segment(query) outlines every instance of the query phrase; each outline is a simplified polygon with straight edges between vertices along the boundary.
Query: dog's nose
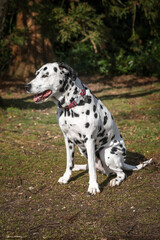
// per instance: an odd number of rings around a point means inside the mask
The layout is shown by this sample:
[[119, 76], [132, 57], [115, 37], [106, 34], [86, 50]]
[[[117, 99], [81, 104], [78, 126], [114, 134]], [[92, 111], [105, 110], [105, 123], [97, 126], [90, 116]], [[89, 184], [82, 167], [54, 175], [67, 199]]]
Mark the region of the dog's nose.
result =
[[31, 88], [31, 84], [27, 84], [26, 87], [26, 91], [29, 92]]

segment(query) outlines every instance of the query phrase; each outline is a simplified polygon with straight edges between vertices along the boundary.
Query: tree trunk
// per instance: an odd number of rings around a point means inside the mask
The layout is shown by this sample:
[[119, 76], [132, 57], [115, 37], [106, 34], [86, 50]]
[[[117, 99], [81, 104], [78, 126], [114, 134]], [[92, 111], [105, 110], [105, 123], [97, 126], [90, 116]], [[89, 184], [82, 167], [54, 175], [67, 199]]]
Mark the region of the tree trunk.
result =
[[1, 37], [4, 27], [5, 20], [7, 12], [8, 6], [8, 0], [0, 0], [0, 40], [1, 38]]
[[26, 27], [28, 29], [27, 34], [27, 41], [24, 40], [24, 44], [23, 46], [15, 45], [12, 47], [13, 53], [13, 61], [12, 63], [9, 67], [9, 76], [15, 78], [20, 78], [25, 80], [26, 81], [34, 74], [37, 69], [45, 63], [48, 62], [54, 62], [55, 60], [55, 56], [53, 50], [52, 45], [49, 39], [43, 38], [43, 35], [41, 35], [41, 31], [40, 26], [36, 25], [34, 20], [34, 16], [37, 14], [33, 12], [29, 15], [24, 14], [26, 13], [20, 12], [17, 15], [17, 20], [16, 25], [17, 29], [24, 31]]

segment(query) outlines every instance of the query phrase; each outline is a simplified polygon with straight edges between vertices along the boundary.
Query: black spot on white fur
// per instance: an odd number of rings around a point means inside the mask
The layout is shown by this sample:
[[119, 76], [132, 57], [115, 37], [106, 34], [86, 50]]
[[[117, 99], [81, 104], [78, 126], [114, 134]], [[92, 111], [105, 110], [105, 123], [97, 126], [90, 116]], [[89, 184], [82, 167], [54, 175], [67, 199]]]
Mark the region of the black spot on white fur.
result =
[[57, 72], [57, 68], [55, 67], [53, 68], [55, 72]]
[[86, 113], [86, 115], [89, 115], [90, 114], [90, 110], [87, 110]]
[[88, 121], [85, 125], [85, 128], [88, 128], [90, 125]]

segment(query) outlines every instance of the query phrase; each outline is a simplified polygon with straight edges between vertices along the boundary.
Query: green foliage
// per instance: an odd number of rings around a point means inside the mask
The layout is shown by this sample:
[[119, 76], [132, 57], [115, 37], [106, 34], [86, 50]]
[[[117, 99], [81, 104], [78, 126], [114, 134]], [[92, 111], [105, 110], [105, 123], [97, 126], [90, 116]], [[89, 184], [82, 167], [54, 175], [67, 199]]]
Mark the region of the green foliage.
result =
[[90, 41], [93, 46], [95, 53], [97, 52], [97, 46], [101, 46], [101, 44], [103, 41], [103, 32], [105, 27], [103, 21], [104, 15], [102, 14], [97, 15], [95, 9], [91, 7], [88, 3], [80, 3], [76, 4], [72, 1], [66, 13], [63, 8], [54, 8], [52, 12], [53, 12], [54, 18], [57, 24], [56, 25], [56, 29], [58, 30], [57, 41], [58, 39], [61, 43], [65, 43], [67, 42], [72, 43], [74, 38], [74, 41], [78, 41], [79, 43], [84, 42]]
[[96, 57], [94, 53], [92, 45], [82, 42], [80, 43], [74, 46], [74, 47], [70, 49], [70, 51], [67, 59], [66, 60], [69, 64], [73, 64], [72, 65], [77, 71], [85, 74], [93, 72], [94, 69], [96, 69]]
[[[9, 3], [9, 9], [6, 21], [3, 36], [0, 45], [0, 69], [4, 70], [12, 59], [11, 46], [15, 44], [23, 47], [28, 40], [27, 35], [28, 28], [21, 32], [16, 26], [16, 16], [18, 12], [23, 12], [30, 17], [33, 16], [35, 23], [41, 27], [41, 33], [43, 38], [49, 38], [51, 42], [58, 61], [66, 62], [74, 67], [78, 72], [85, 73], [96, 71], [104, 75], [127, 74], [134, 73], [146, 75], [154, 75], [158, 76], [160, 72], [160, 56], [159, 52], [160, 48], [160, 29], [159, 25], [160, 17], [160, 0], [128, 0], [124, 1], [120, 0], [86, 1], [74, 1], [54, 0], [41, 0], [30, 5], [27, 0], [23, 1], [17, 0], [15, 1], [11, 0]], [[37, 14], [31, 15], [32, 11]]]
[[6, 65], [7, 67], [9, 63], [12, 58], [12, 52], [10, 48], [9, 47], [9, 43], [4, 41], [4, 40], [3, 38], [0, 42], [0, 72], [2, 72], [6, 67]]
[[7, 70], [7, 66], [10, 64], [13, 59], [12, 47], [15, 45], [17, 45], [23, 47], [27, 41], [27, 33], [28, 29], [26, 28], [23, 30], [16, 27], [16, 19], [17, 13], [19, 10], [25, 12], [27, 12], [29, 7], [27, 2], [29, 1], [25, 0], [23, 2], [23, 4], [21, 0], [10, 0], [9, 3], [8, 10], [8, 14], [7, 19], [6, 19], [4, 28], [3, 35], [0, 41], [0, 70], [1, 74], [4, 70]]

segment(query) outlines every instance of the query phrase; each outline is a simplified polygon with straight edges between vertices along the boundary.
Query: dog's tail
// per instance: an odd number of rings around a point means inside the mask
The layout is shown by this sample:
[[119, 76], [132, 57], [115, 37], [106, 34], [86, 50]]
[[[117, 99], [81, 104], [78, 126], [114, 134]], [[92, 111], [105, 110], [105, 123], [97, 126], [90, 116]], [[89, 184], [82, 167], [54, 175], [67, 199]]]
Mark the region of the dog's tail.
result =
[[[135, 165], [131, 165], [124, 163], [123, 164], [123, 170], [130, 171], [138, 171], [140, 170], [151, 163], [152, 162], [152, 158], [149, 160], [145, 161], [142, 163], [138, 165], [134, 166]], [[75, 171], [84, 170], [82, 171], [88, 170], [88, 164], [83, 164], [85, 165], [74, 165], [74, 168], [71, 170]]]
[[88, 170], [88, 164], [81, 165], [77, 165], [77, 164], [73, 166], [75, 167], [71, 170], [76, 171], [85, 170], [83, 171]]
[[139, 171], [140, 170], [151, 163], [152, 161], [152, 157], [150, 160], [144, 161], [144, 162], [140, 164], [135, 166], [126, 164], [127, 163], [123, 163], [123, 168], [122, 166], [123, 170], [132, 171]]

